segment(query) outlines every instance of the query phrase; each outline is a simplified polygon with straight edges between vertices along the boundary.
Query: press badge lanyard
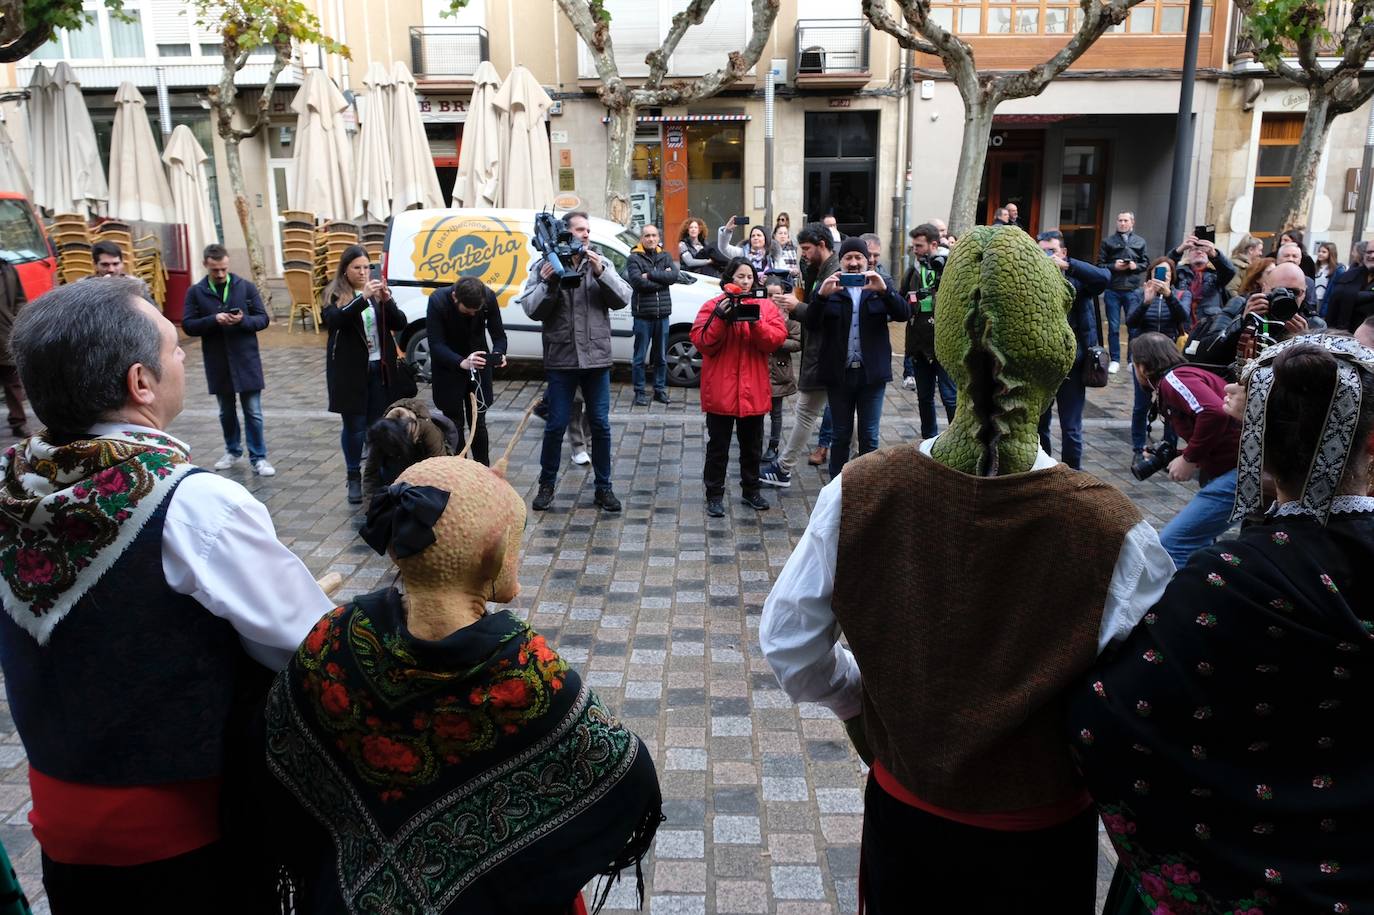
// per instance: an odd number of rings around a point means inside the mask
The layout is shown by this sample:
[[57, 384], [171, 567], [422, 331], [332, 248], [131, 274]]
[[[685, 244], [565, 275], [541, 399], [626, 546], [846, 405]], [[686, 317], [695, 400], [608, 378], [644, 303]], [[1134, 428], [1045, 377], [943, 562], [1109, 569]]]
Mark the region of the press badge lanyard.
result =
[[[231, 275], [226, 274], [226, 279], [221, 291], [220, 292], [223, 303], [227, 305], [230, 285], [232, 280]], [[213, 295], [216, 291], [212, 281], [208, 284]]]

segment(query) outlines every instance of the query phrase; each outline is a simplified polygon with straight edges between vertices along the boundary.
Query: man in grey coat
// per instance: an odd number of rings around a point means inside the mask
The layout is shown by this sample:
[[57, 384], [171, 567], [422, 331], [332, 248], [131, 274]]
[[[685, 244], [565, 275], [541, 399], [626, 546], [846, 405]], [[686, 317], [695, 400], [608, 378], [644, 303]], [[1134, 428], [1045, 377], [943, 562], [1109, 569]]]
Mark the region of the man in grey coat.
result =
[[582, 254], [573, 255], [568, 266], [580, 276], [577, 285], [563, 287], [547, 259], [541, 257], [531, 265], [529, 279], [519, 301], [527, 316], [542, 323], [542, 340], [547, 382], [548, 415], [543, 441], [539, 488], [531, 508], [544, 512], [552, 505], [560, 462], [563, 438], [577, 391], [581, 391], [591, 429], [596, 504], [606, 512], [620, 512], [621, 504], [613, 492], [610, 476], [612, 460], [609, 415], [612, 355], [609, 311], [629, 306], [633, 290], [605, 259], [591, 248], [589, 216], [580, 210], [564, 216], [569, 232], [585, 246]]

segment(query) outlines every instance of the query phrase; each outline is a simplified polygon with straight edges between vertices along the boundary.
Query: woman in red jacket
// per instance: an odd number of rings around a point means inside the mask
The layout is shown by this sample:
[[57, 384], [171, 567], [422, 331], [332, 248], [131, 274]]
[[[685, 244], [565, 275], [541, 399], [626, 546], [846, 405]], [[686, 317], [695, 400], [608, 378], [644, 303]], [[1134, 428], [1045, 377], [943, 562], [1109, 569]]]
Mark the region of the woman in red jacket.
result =
[[736, 429], [740, 450], [740, 470], [743, 502], [761, 512], [771, 506], [761, 495], [759, 475], [765, 415], [771, 410], [771, 389], [768, 358], [788, 337], [780, 311], [765, 298], [752, 296], [759, 283], [753, 266], [743, 258], [734, 258], [723, 273], [724, 283], [733, 283], [746, 292], [742, 299], [721, 295], [704, 304], [693, 325], [690, 339], [702, 355], [700, 396], [708, 434], [703, 476], [709, 517], [723, 517], [726, 472], [732, 428]]

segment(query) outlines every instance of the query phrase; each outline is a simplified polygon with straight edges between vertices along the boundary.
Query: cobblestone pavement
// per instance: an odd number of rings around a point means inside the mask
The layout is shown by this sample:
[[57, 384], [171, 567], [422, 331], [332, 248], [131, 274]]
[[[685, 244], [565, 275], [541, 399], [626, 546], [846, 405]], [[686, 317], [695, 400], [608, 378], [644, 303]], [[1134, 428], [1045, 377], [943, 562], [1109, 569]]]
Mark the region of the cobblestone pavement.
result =
[[[552, 511], [530, 514], [515, 611], [543, 632], [647, 745], [659, 769], [667, 817], [646, 868], [646, 910], [654, 915], [753, 913], [836, 915], [855, 912], [863, 780], [840, 723], [823, 708], [789, 703], [757, 649], [758, 618], [769, 587], [803, 530], [824, 477], [805, 465], [767, 513], [741, 506], [733, 489], [726, 519], [706, 519], [701, 480], [705, 429], [696, 391], [672, 390], [672, 404], [633, 409], [628, 373], [617, 372], [612, 394], [615, 487], [626, 507], [621, 515], [605, 515], [593, 508], [591, 470], [566, 463]], [[241, 465], [230, 472], [269, 506], [280, 538], [318, 575], [337, 570], [346, 578], [339, 600], [388, 585], [394, 570], [354, 536], [359, 517], [346, 503], [338, 418], [324, 412], [323, 336], [286, 336], [277, 325], [264, 338], [266, 436], [277, 477], [259, 480]], [[1160, 479], [1137, 483], [1127, 473], [1131, 381], [1124, 371], [1105, 389], [1089, 392], [1084, 468], [1122, 487], [1155, 524], [1167, 520], [1195, 490]], [[38, 913], [44, 913], [39, 852], [26, 820], [30, 808], [25, 756], [6, 704], [0, 707], [0, 836]], [[169, 430], [192, 444], [197, 462], [208, 467], [222, 452], [215, 402], [205, 393], [199, 346], [187, 341], [187, 409]], [[496, 454], [541, 386], [536, 370], [498, 383], [489, 425]], [[881, 437], [885, 446], [917, 438], [916, 396], [893, 384], [888, 390]], [[528, 500], [536, 488], [542, 427], [536, 419], [512, 455], [510, 481]], [[612, 893], [607, 912], [634, 910], [633, 881], [622, 881]], [[1113, 867], [1105, 838], [1099, 869], [1101, 894]]]

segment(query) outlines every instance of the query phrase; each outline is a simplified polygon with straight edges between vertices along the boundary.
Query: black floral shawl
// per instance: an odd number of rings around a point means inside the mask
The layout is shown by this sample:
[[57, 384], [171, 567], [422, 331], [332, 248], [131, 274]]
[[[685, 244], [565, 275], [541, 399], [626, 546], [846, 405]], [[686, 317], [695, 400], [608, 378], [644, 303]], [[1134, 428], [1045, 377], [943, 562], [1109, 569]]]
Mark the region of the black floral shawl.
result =
[[1374, 514], [1334, 514], [1325, 528], [1309, 516], [1278, 517], [1246, 529], [1239, 538], [1198, 552], [1116, 654], [1102, 661], [1071, 702], [1070, 727], [1086, 778], [1125, 869], [1150, 912], [1168, 913], [1374, 912], [1374, 538]]
[[297, 847], [293, 856], [301, 894], [296, 911], [403, 912], [565, 912], [589, 880], [639, 863], [661, 820], [661, 800], [654, 768], [640, 739], [620, 725], [543, 638], [507, 611], [492, 614], [439, 642], [421, 641], [406, 632], [400, 595], [390, 589], [358, 598], [320, 620], [272, 688], [266, 715], [267, 762], [272, 774], [328, 836], [313, 861]]

